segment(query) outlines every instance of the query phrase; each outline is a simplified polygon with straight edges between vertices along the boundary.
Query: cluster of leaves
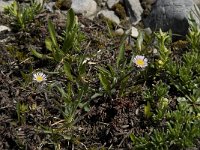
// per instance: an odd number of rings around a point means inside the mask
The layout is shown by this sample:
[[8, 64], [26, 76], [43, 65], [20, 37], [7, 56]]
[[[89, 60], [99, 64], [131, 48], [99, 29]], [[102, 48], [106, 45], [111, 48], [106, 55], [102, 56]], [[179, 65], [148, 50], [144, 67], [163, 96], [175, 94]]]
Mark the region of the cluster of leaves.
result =
[[[133, 66], [132, 59], [129, 58], [129, 61], [125, 56], [125, 40], [122, 40], [122, 42], [120, 48], [119, 53], [116, 59], [116, 64], [112, 66], [113, 65], [102, 66], [98, 66], [97, 68], [99, 73], [98, 76], [101, 84], [103, 88], [101, 92], [98, 94], [102, 95], [104, 93], [112, 97], [112, 96], [117, 94], [117, 93], [121, 96], [124, 94], [128, 81], [131, 74], [134, 73], [135, 69], [133, 69]], [[124, 36], [125, 39], [128, 36]]]
[[[199, 92], [200, 84], [200, 72], [199, 68], [200, 66], [200, 62], [198, 58], [200, 54], [199, 48], [200, 30], [198, 25], [194, 22], [190, 22], [190, 29], [187, 37], [188, 47], [186, 51], [182, 52], [182, 56], [176, 57], [172, 55], [173, 53], [167, 45], [169, 44], [171, 38], [170, 34], [164, 33], [161, 31], [156, 34], [158, 57], [155, 61], [153, 67], [156, 68], [155, 76], [159, 81], [151, 87], [149, 87], [144, 91], [143, 96], [147, 104], [144, 109], [144, 113], [147, 118], [152, 120], [156, 125], [157, 127], [152, 128], [151, 132], [143, 135], [137, 136], [133, 134], [130, 135], [132, 141], [135, 149], [171, 149], [178, 148], [178, 149], [194, 147], [200, 135], [199, 125], [200, 121], [199, 115], [200, 111], [200, 90]], [[173, 98], [170, 96], [171, 92], [176, 92], [178, 98]], [[169, 107], [170, 103], [176, 103], [176, 108]]]
[[48, 20], [48, 29], [51, 37], [47, 37], [45, 41], [46, 47], [50, 53], [48, 54], [43, 54], [38, 52], [34, 49], [30, 48], [33, 55], [40, 59], [48, 59], [57, 63], [57, 65], [53, 73], [64, 75], [69, 81], [67, 85], [64, 85], [56, 82], [50, 85], [50, 90], [56, 88], [61, 94], [61, 98], [65, 104], [60, 104], [57, 102], [59, 109], [63, 115], [65, 120], [64, 127], [69, 127], [74, 124], [76, 119], [76, 115], [78, 107], [84, 107], [86, 105], [82, 103], [83, 98], [83, 94], [85, 96], [87, 92], [88, 87], [88, 83], [84, 80], [86, 73], [86, 64], [84, 61], [86, 57], [80, 50], [80, 44], [84, 37], [79, 30], [78, 21], [72, 9], [67, 11], [67, 19], [66, 28], [62, 35], [63, 36], [58, 36], [52, 21]]
[[12, 6], [8, 6], [4, 8], [4, 12], [9, 15], [12, 19], [13, 20], [13, 24], [14, 28], [18, 30], [21, 29], [26, 29], [26, 25], [30, 23], [35, 19], [36, 15], [38, 15], [41, 11], [43, 6], [40, 4], [34, 1], [31, 1], [30, 6], [24, 6], [20, 5], [17, 1], [15, 1], [10, 5]]
[[[166, 121], [164, 127], [163, 127], [159, 129], [152, 128], [152, 130], [150, 133], [146, 133], [142, 136], [137, 137], [133, 134], [130, 135], [132, 142], [133, 140], [134, 148], [137, 149], [149, 149], [154, 150], [167, 149], [171, 149], [178, 148], [176, 149], [189, 148], [194, 147], [200, 135], [200, 121], [198, 117], [195, 112], [190, 112], [188, 111], [189, 107], [187, 104], [183, 104], [179, 103], [175, 111], [170, 111], [170, 110], [165, 113], [165, 117]], [[158, 116], [153, 116], [156, 117]]]

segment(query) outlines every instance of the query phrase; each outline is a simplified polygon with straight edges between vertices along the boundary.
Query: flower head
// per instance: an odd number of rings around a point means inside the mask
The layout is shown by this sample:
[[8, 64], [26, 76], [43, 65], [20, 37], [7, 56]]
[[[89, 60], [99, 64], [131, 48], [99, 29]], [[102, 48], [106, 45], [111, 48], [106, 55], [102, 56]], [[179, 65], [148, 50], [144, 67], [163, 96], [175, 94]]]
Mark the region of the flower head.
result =
[[36, 72], [38, 73], [33, 74], [33, 80], [38, 82], [39, 83], [47, 80], [47, 78], [45, 74], [41, 72]]
[[145, 68], [148, 64], [147, 61], [148, 63], [148, 59], [143, 56], [139, 55], [137, 55], [133, 60], [133, 61], [136, 65], [136, 66], [141, 68]]

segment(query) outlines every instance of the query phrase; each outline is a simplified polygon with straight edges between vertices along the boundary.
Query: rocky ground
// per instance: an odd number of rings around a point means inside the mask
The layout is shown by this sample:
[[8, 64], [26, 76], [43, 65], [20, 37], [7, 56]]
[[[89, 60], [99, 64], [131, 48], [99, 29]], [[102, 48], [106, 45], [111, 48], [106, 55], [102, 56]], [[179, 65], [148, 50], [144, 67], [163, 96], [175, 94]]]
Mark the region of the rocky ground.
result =
[[[45, 5], [46, 9], [40, 13], [32, 23], [28, 24], [27, 30], [13, 30], [11, 19], [1, 11], [0, 14], [0, 25], [9, 28], [0, 30], [0, 150], [16, 150], [21, 149], [32, 150], [41, 149], [43, 150], [64, 149], [62, 150], [75, 149], [79, 150], [84, 149], [125, 149], [132, 149], [132, 143], [129, 137], [130, 133], [141, 134], [145, 132], [150, 132], [151, 127], [157, 127], [152, 123], [150, 119], [144, 117], [143, 112], [144, 103], [141, 96], [141, 87], [137, 87], [136, 92], [132, 93], [127, 96], [122, 98], [116, 97], [112, 98], [99, 96], [89, 102], [89, 111], [85, 111], [81, 109], [76, 113], [79, 115], [75, 125], [70, 130], [63, 125], [64, 119], [59, 109], [58, 104], [61, 100], [61, 95], [55, 90], [48, 91], [38, 90], [34, 88], [34, 83], [30, 82], [30, 75], [26, 80], [23, 74], [31, 74], [30, 72], [40, 69], [49, 72], [56, 67], [55, 63], [50, 61], [37, 59], [30, 53], [30, 47], [36, 48], [44, 53], [48, 53], [45, 46], [45, 39], [49, 34], [46, 20], [51, 19], [56, 26], [57, 33], [61, 35], [66, 23], [65, 10], [69, 7], [60, 1], [50, 2]], [[88, 55], [95, 55], [96, 57], [90, 61], [96, 65], [101, 64], [114, 63], [122, 37], [121, 35], [128, 30], [132, 29], [129, 39], [126, 44], [126, 54], [127, 58], [133, 46], [132, 44], [138, 35], [137, 29], [143, 29], [142, 17], [146, 16], [150, 13], [152, 1], [142, 1], [138, 4], [140, 9], [136, 10], [138, 14], [136, 20], [131, 21], [124, 16], [125, 11], [123, 2], [117, 2], [117, 6], [110, 6], [110, 10], [106, 9], [106, 11], [114, 11], [119, 13], [113, 17], [111, 22], [100, 16], [93, 16], [93, 14], [87, 14], [78, 15], [78, 20], [80, 24], [80, 29], [86, 39], [81, 42], [81, 49]], [[48, 82], [56, 81], [63, 84], [67, 83], [66, 79], [61, 75], [50, 75], [48, 77]], [[106, 1], [100, 0], [95, 2], [97, 3], [97, 9], [108, 7]], [[99, 81], [96, 78], [91, 84], [92, 87], [97, 87]], [[18, 108], [18, 103], [27, 105], [27, 108]], [[181, 49], [187, 48], [187, 43], [182, 45]], [[97, 71], [91, 67], [91, 75]], [[19, 118], [19, 109], [21, 110], [21, 118]], [[2, 3], [8, 4], [6, 1]]]

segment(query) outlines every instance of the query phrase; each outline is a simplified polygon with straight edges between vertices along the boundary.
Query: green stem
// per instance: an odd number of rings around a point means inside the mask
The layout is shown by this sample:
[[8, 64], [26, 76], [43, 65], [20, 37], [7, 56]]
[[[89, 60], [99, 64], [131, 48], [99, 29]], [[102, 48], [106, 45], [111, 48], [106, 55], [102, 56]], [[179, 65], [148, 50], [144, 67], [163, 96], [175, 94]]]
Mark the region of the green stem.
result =
[[133, 73], [135, 69], [132, 69], [131, 71], [120, 78], [119, 77], [119, 81], [118, 79], [117, 82], [110, 88], [112, 89], [117, 86], [119, 86], [122, 81], [127, 77]]

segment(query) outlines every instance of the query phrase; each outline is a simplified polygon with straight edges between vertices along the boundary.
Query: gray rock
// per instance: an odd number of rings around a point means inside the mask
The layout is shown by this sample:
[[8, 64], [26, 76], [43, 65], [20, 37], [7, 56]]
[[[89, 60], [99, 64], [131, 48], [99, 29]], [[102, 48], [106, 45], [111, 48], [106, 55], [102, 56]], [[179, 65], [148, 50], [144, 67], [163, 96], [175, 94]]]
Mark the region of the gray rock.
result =
[[110, 9], [116, 4], [120, 1], [118, 0], [108, 0], [107, 3], [109, 9]]
[[185, 35], [187, 34], [188, 28], [189, 26], [188, 21], [188, 17], [191, 11], [194, 7], [194, 3], [193, 0], [157, 0], [155, 4], [153, 5], [152, 10], [152, 11], [149, 16], [145, 19], [144, 18], [144, 23], [145, 27], [150, 27], [152, 30], [153, 31], [160, 29], [164, 30], [162, 31], [167, 31], [171, 29], [174, 34]]
[[50, 12], [54, 12], [53, 6], [54, 7], [55, 6], [55, 2], [47, 2], [49, 3], [44, 3], [44, 8]]
[[156, 2], [156, 0], [143, 0], [143, 2], [146, 2], [148, 4], [152, 4]]
[[152, 34], [152, 30], [148, 27], [149, 28], [145, 28], [143, 31], [148, 35], [151, 35]]
[[[3, 34], [2, 33], [6, 33], [11, 31], [12, 30], [8, 27], [3, 25], [0, 25], [0, 39], [0, 43], [4, 43], [7, 42], [7, 41], [9, 37], [7, 36], [5, 35], [7, 34]], [[1, 37], [1, 33], [2, 35]]]
[[116, 24], [120, 24], [120, 20], [118, 16], [115, 15], [114, 11], [105, 10], [101, 10], [97, 15], [98, 15], [102, 14], [103, 16], [116, 23]]
[[132, 23], [132, 24], [136, 25], [141, 19], [141, 16], [143, 12], [143, 8], [142, 8], [139, 0], [125, 0], [124, 2], [126, 7], [126, 11], [129, 16]]
[[97, 3], [93, 0], [72, 0], [72, 4], [71, 7], [74, 11], [77, 14], [81, 14], [86, 17], [90, 19], [93, 19], [95, 14], [97, 10]]
[[139, 34], [139, 33], [138, 29], [135, 27], [133, 26], [124, 33], [129, 34], [132, 36], [130, 37], [137, 38]]
[[10, 31], [12, 30], [8, 27], [3, 25], [0, 25], [0, 33], [4, 31]]
[[131, 29], [131, 36], [135, 38], [137, 38], [139, 34], [139, 33], [138, 29], [132, 26]]
[[3, 12], [4, 11], [4, 7], [10, 6], [12, 4], [13, 0], [9, 1], [6, 1], [0, 0], [0, 12]]
[[124, 34], [124, 30], [122, 28], [118, 28], [120, 29], [115, 30], [115, 33], [118, 35], [123, 35]]
[[200, 7], [200, 0], [193, 0], [195, 4], [199, 7]]

